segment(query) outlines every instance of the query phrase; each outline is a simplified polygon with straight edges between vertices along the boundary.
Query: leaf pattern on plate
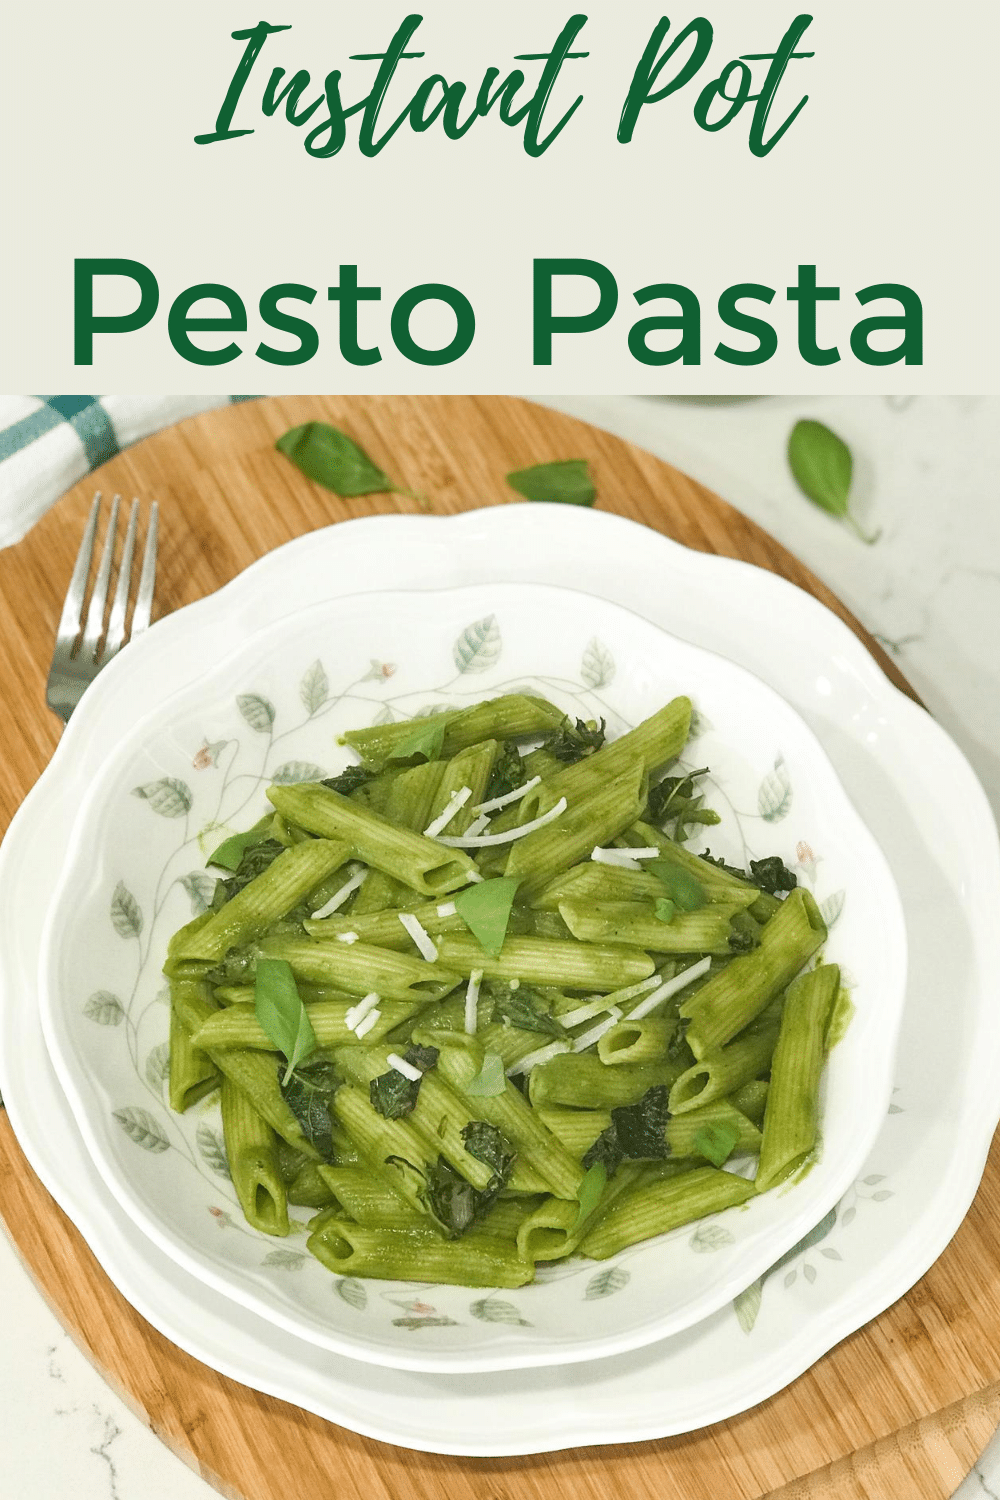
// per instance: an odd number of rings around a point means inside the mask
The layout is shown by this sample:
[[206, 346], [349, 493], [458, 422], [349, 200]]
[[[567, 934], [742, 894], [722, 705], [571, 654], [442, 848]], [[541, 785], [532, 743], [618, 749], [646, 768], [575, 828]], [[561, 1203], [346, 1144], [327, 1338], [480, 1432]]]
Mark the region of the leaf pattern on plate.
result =
[[414, 1330], [428, 1327], [459, 1326], [457, 1320], [445, 1315], [436, 1314], [434, 1315], [408, 1315], [392, 1319], [393, 1326]]
[[614, 678], [616, 666], [612, 652], [595, 636], [588, 643], [584, 651], [581, 666], [581, 681], [593, 691], [610, 683]]
[[300, 1271], [306, 1263], [308, 1257], [304, 1253], [282, 1248], [278, 1248], [266, 1253], [261, 1265], [275, 1267], [289, 1271]]
[[306, 670], [301, 680], [299, 691], [301, 701], [310, 717], [325, 703], [329, 695], [329, 680], [321, 662], [318, 658]]
[[134, 1144], [149, 1152], [158, 1153], [168, 1150], [170, 1145], [161, 1125], [149, 1111], [137, 1106], [127, 1106], [113, 1111], [113, 1116]]
[[758, 794], [758, 809], [761, 817], [766, 821], [772, 823], [780, 821], [786, 817], [792, 805], [792, 787], [789, 773], [783, 755], [779, 752], [775, 759], [773, 771], [767, 774], [760, 783]]
[[132, 795], [148, 802], [152, 810], [159, 815], [168, 818], [180, 818], [190, 811], [193, 802], [192, 793], [186, 783], [179, 779], [170, 777], [163, 777], [158, 780], [132, 788]]
[[375, 727], [388, 724], [395, 722], [395, 717], [392, 710], [388, 707], [384, 705], [376, 714], [372, 721], [372, 727]]
[[828, 929], [832, 928], [836, 923], [842, 913], [847, 895], [843, 889], [822, 900], [819, 906], [820, 913]]
[[237, 696], [236, 702], [242, 716], [250, 728], [259, 733], [269, 734], [275, 721], [275, 708], [269, 700], [261, 695], [249, 693]]
[[479, 1321], [517, 1326], [532, 1326], [529, 1321], [523, 1317], [513, 1303], [493, 1296], [489, 1296], [474, 1301], [469, 1308], [470, 1314]]
[[202, 745], [193, 757], [192, 765], [195, 770], [204, 770], [218, 765], [219, 756], [229, 742], [224, 740], [209, 742], [205, 739]]
[[630, 1272], [618, 1266], [612, 1266], [592, 1276], [587, 1284], [584, 1295], [584, 1300], [594, 1300], [612, 1295], [623, 1289], [628, 1283], [630, 1279]]
[[744, 1333], [749, 1334], [753, 1329], [759, 1313], [762, 1297], [762, 1283], [759, 1278], [735, 1298], [733, 1305], [740, 1325]]
[[735, 1238], [731, 1231], [721, 1224], [706, 1223], [699, 1226], [692, 1235], [689, 1241], [689, 1246], [694, 1252], [701, 1253], [712, 1252], [734, 1243]]
[[84, 1004], [83, 1011], [87, 1018], [99, 1025], [106, 1026], [119, 1026], [124, 1019], [125, 1013], [122, 1003], [117, 996], [106, 990], [101, 990], [93, 993]]
[[[836, 1205], [813, 1228], [764, 1272], [761, 1277], [734, 1300], [734, 1308], [743, 1331], [748, 1334], [752, 1331], [759, 1311], [763, 1286], [768, 1279], [803, 1253], [822, 1242], [836, 1225], [838, 1208]], [[793, 1269], [786, 1274], [783, 1285], [790, 1288], [797, 1278], [797, 1272]], [[853, 1211], [847, 1210], [841, 1222], [849, 1222], [848, 1213], [853, 1217]]]
[[501, 634], [495, 615], [491, 614], [467, 626], [454, 643], [453, 656], [457, 670], [461, 673], [477, 673], [486, 671], [499, 660], [502, 647]]
[[143, 916], [138, 903], [123, 881], [118, 881], [113, 894], [110, 909], [111, 922], [117, 934], [123, 938], [139, 938], [143, 927]]
[[180, 878], [180, 884], [190, 898], [193, 917], [205, 912], [211, 904], [216, 884], [216, 878], [205, 871], [194, 871]]
[[168, 1042], [162, 1042], [153, 1047], [147, 1057], [145, 1067], [146, 1080], [155, 1091], [160, 1091], [169, 1071], [169, 1056], [170, 1050]]
[[367, 1305], [368, 1297], [367, 1289], [361, 1280], [351, 1277], [343, 1277], [336, 1280], [334, 1284], [334, 1290], [347, 1304], [359, 1311], [364, 1311]]
[[197, 1148], [202, 1159], [212, 1172], [223, 1178], [229, 1178], [231, 1174], [222, 1131], [204, 1121], [198, 1126], [195, 1137]]
[[299, 760], [295, 760], [284, 763], [272, 773], [270, 779], [274, 784], [285, 785], [323, 780], [328, 774], [324, 769], [311, 762]]

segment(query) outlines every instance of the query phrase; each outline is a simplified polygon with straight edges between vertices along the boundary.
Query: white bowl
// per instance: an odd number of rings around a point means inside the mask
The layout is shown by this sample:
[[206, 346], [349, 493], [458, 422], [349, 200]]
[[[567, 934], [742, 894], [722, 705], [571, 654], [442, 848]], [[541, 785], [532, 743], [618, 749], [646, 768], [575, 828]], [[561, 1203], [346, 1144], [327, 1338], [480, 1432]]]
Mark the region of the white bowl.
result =
[[[857, 817], [813, 733], [777, 694], [743, 669], [667, 634], [615, 604], [543, 585], [504, 584], [426, 593], [371, 594], [319, 604], [249, 637], [225, 661], [201, 673], [196, 626], [175, 636], [172, 651], [189, 655], [188, 684], [138, 724], [125, 701], [104, 707], [118, 718], [118, 745], [81, 804], [43, 937], [40, 982], [45, 1039], [88, 1148], [112, 1193], [141, 1229], [180, 1266], [250, 1310], [315, 1344], [374, 1363], [419, 1370], [467, 1371], [574, 1362], [626, 1351], [690, 1327], [734, 1298], [829, 1212], [853, 1179], [884, 1119], [905, 985], [906, 947], [899, 897], [880, 849]], [[336, 771], [346, 761], [334, 738], [346, 728], [444, 703], [469, 703], [522, 685], [544, 693], [572, 713], [605, 716], [616, 734], [680, 692], [691, 693], [700, 715], [693, 762], [714, 768], [710, 800], [725, 817], [709, 845], [732, 859], [780, 853], [813, 889], [833, 928], [826, 954], [843, 966], [857, 1011], [825, 1074], [821, 1160], [803, 1182], [689, 1229], [635, 1247], [607, 1262], [559, 1262], [526, 1289], [494, 1293], [434, 1286], [415, 1316], [413, 1284], [368, 1282], [366, 1296], [304, 1255], [301, 1238], [273, 1241], [245, 1226], [226, 1174], [214, 1104], [176, 1117], [163, 1101], [168, 1015], [160, 970], [168, 938], [204, 897], [204, 854], [232, 827], [246, 827], [263, 809], [267, 782]]]

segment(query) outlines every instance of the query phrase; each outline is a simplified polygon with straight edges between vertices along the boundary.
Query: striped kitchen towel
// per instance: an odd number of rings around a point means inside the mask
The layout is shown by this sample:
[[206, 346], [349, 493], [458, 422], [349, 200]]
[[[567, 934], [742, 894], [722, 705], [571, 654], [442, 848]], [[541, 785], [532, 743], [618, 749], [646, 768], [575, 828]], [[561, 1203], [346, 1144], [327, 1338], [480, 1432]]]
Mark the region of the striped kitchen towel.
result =
[[189, 395], [17, 395], [0, 397], [0, 547], [15, 543], [68, 488], [128, 445], [179, 420], [213, 408], [254, 398], [245, 396]]

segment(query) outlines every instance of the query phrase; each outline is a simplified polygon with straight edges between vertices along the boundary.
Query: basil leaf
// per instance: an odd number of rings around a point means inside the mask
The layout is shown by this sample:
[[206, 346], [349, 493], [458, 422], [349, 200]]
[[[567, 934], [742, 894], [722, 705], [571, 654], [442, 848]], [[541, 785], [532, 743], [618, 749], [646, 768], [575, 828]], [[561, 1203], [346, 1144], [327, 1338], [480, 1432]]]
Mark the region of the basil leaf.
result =
[[522, 984], [515, 989], [510, 984], [499, 981], [486, 981], [481, 988], [481, 995], [492, 1002], [493, 1014], [511, 1026], [522, 1030], [536, 1032], [554, 1038], [565, 1039], [567, 1035], [565, 1028], [551, 1015], [544, 999], [528, 986]]
[[646, 867], [663, 885], [671, 902], [682, 911], [691, 912], [701, 909], [707, 904], [707, 896], [704, 888], [695, 877], [669, 860], [653, 860], [646, 862]]
[[730, 930], [727, 940], [729, 948], [735, 952], [748, 952], [759, 946], [760, 941], [761, 927], [745, 910], [733, 914], [730, 923]]
[[208, 866], [214, 865], [235, 873], [248, 849], [268, 840], [271, 821], [270, 815], [258, 825], [242, 833], [234, 834], [222, 842], [206, 860]]
[[610, 1178], [625, 1159], [646, 1160], [662, 1159], [670, 1155], [664, 1132], [670, 1117], [668, 1106], [669, 1089], [664, 1085], [653, 1085], [635, 1105], [617, 1107], [611, 1111], [611, 1122], [584, 1155], [582, 1164], [588, 1169], [597, 1164], [604, 1166]]
[[313, 421], [291, 429], [276, 441], [275, 447], [289, 458], [306, 476], [344, 498], [384, 492], [402, 492], [352, 439], [327, 423]]
[[490, 1168], [494, 1174], [504, 1180], [508, 1177], [514, 1156], [508, 1149], [500, 1129], [496, 1126], [487, 1122], [472, 1120], [462, 1128], [461, 1134], [465, 1147], [469, 1154]]
[[506, 1158], [503, 1170], [495, 1174], [486, 1189], [477, 1190], [468, 1182], [440, 1155], [436, 1164], [428, 1164], [424, 1170], [398, 1156], [386, 1157], [386, 1165], [394, 1166], [404, 1174], [411, 1173], [424, 1185], [418, 1192], [425, 1206], [444, 1231], [447, 1238], [454, 1239], [463, 1234], [475, 1220], [485, 1214], [495, 1201], [506, 1182], [513, 1156]]
[[596, 498], [596, 491], [590, 476], [587, 461], [581, 458], [540, 464], [507, 474], [507, 483], [527, 500], [591, 506]]
[[257, 960], [255, 984], [255, 1012], [258, 1021], [268, 1037], [285, 1056], [288, 1065], [283, 1082], [287, 1083], [292, 1072], [299, 1062], [316, 1050], [317, 1043], [308, 1014], [299, 996], [292, 969], [286, 960], [261, 958]]
[[[387, 1119], [397, 1119], [408, 1115], [416, 1104], [422, 1080], [418, 1079], [410, 1080], [395, 1068], [390, 1068], [387, 1072], [370, 1081], [369, 1088], [370, 1102], [377, 1112]], [[436, 1064], [439, 1053], [437, 1048], [412, 1046], [403, 1055], [404, 1060], [424, 1072]]]
[[333, 1163], [335, 1159], [331, 1105], [333, 1097], [341, 1081], [333, 1064], [325, 1059], [297, 1068], [280, 1083], [281, 1094], [293, 1112], [307, 1138], [327, 1163]]
[[537, 748], [546, 750], [557, 759], [568, 764], [584, 759], [602, 746], [605, 739], [606, 720], [588, 721], [576, 719], [574, 725], [567, 716], [557, 729], [542, 737]]
[[516, 877], [500, 877], [483, 881], [457, 893], [453, 898], [456, 910], [490, 958], [499, 957], [506, 935], [514, 899], [519, 882]]
[[436, 715], [427, 720], [417, 722], [411, 732], [397, 740], [387, 758], [390, 762], [407, 760], [413, 757], [422, 755], [427, 762], [437, 760], [441, 754], [448, 715]]
[[695, 1151], [717, 1167], [722, 1167], [735, 1148], [738, 1138], [738, 1132], [735, 1126], [725, 1122], [715, 1125], [706, 1125], [700, 1128], [694, 1138], [693, 1145]]
[[788, 441], [788, 459], [792, 474], [801, 491], [815, 504], [828, 513], [847, 522], [859, 538], [869, 544], [874, 543], [880, 534], [866, 535], [850, 514], [849, 500], [853, 474], [853, 459], [849, 448], [834, 432], [822, 423], [811, 420], [800, 420], [794, 426]]
[[676, 910], [674, 901], [667, 897], [656, 899], [654, 910], [655, 917], [659, 920], [665, 923], [670, 923], [674, 918]]
[[704, 797], [696, 791], [695, 780], [708, 774], [709, 768], [705, 767], [682, 776], [664, 778], [650, 788], [648, 797], [647, 820], [664, 828], [669, 821], [674, 821], [673, 839], [682, 843], [686, 838], [686, 825], [693, 823], [712, 825], [720, 823], [720, 815], [713, 810], [703, 807]]
[[729, 864], [721, 857], [713, 857], [710, 852], [706, 850], [698, 856], [707, 863], [721, 869], [732, 876], [746, 883], [753, 884], [752, 878], [746, 870]]
[[793, 871], [789, 870], [779, 856], [771, 856], [763, 859], [750, 861], [750, 881], [766, 894], [776, 895], [778, 891], [790, 891], [796, 888], [798, 881]]
[[350, 765], [337, 776], [324, 779], [321, 784], [343, 796], [350, 796], [353, 792], [366, 785], [377, 776], [376, 772], [359, 765]]
[[502, 1058], [495, 1052], [486, 1050], [481, 1070], [463, 1086], [462, 1091], [467, 1097], [497, 1097], [505, 1092], [506, 1080]]
[[261, 873], [284, 851], [285, 846], [276, 840], [265, 838], [260, 842], [256, 842], [247, 847], [239, 860], [234, 873], [231, 877], [217, 879], [211, 905], [213, 910], [218, 910]]
[[580, 1209], [570, 1234], [575, 1234], [586, 1220], [595, 1210], [603, 1193], [608, 1180], [608, 1171], [603, 1161], [595, 1161], [586, 1171], [577, 1193]]
[[515, 746], [505, 745], [495, 763], [482, 800], [488, 802], [505, 795], [523, 785], [526, 779], [522, 757]]

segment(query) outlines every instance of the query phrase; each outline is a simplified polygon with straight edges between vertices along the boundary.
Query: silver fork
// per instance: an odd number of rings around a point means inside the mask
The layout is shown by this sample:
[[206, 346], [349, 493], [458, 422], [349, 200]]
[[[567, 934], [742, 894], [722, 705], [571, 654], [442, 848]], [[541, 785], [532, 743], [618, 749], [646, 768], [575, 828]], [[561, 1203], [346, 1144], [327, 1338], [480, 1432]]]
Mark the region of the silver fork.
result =
[[126, 633], [133, 558], [138, 524], [139, 502], [133, 499], [122, 549], [114, 595], [105, 629], [105, 615], [117, 536], [120, 496], [114, 497], [97, 572], [94, 579], [86, 614], [84, 608], [102, 498], [96, 493], [83, 536], [57, 630], [56, 643], [46, 689], [46, 704], [66, 723], [86, 689], [128, 639], [135, 639], [150, 623], [155, 578], [158, 526], [158, 505], [151, 505], [140, 577], [132, 614], [130, 632]]

